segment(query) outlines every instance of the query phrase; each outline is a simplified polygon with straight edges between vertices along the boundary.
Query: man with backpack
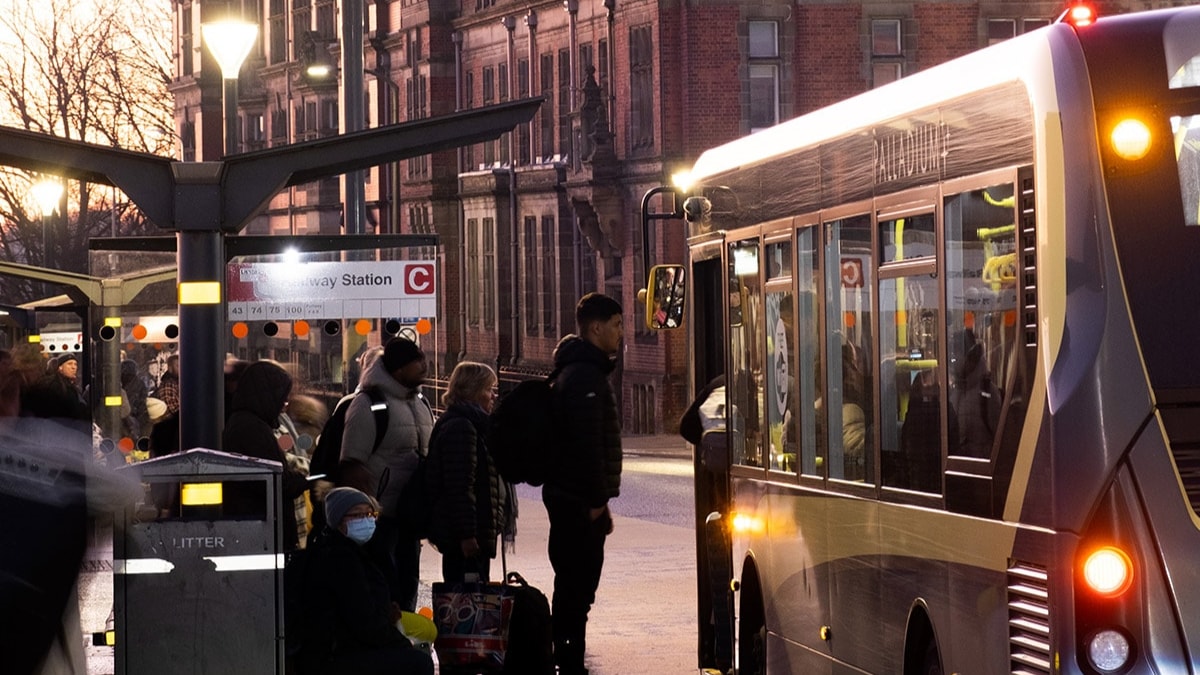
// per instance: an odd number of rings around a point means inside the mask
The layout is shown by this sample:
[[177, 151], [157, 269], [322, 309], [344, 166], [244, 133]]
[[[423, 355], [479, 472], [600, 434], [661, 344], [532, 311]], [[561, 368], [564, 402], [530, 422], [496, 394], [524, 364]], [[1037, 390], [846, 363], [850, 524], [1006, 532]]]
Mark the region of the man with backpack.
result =
[[[427, 372], [426, 357], [415, 342], [395, 336], [385, 346], [382, 356], [364, 370], [361, 384], [364, 390], [373, 389], [382, 394], [383, 402], [372, 401], [372, 396], [356, 396], [347, 409], [340, 453], [338, 485], [352, 487], [378, 498], [381, 507], [377, 531], [367, 546], [368, 552], [387, 577], [393, 600], [407, 611], [414, 611], [419, 581], [420, 535], [405, 519], [401, 503], [403, 491], [427, 452], [434, 419], [431, 407], [420, 391]], [[382, 436], [377, 438], [377, 411], [386, 410], [387, 425]]]
[[614, 528], [607, 501], [619, 495], [622, 458], [620, 412], [608, 377], [615, 368], [614, 359], [622, 345], [623, 329], [622, 308], [615, 299], [599, 293], [587, 293], [576, 306], [576, 321], [579, 334], [565, 336], [555, 349], [554, 403], [561, 420], [562, 441], [556, 462], [543, 487], [543, 499], [550, 521], [548, 552], [555, 574], [552, 606], [555, 652], [560, 675], [587, 675], [584, 664], [586, 621], [598, 587], [603, 561], [605, 540]]

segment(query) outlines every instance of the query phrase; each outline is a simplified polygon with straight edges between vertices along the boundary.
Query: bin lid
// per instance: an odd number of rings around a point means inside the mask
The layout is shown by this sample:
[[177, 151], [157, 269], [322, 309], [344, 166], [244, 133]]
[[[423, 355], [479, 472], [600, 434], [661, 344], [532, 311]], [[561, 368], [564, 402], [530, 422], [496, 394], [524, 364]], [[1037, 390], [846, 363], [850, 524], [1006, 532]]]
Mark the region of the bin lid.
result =
[[122, 468], [132, 468], [140, 472], [142, 476], [162, 477], [167, 476], [186, 476], [224, 474], [282, 474], [282, 466], [280, 462], [204, 448], [195, 448], [186, 451], [139, 462]]

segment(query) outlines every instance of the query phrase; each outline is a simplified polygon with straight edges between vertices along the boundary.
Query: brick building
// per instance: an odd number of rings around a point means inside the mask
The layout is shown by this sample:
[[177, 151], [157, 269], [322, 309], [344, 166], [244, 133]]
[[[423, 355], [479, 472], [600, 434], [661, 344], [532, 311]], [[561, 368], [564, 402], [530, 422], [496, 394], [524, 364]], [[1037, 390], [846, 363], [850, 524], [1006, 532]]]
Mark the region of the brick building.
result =
[[[246, 151], [336, 134], [347, 128], [339, 93], [342, 81], [364, 86], [366, 127], [406, 121], [517, 98], [544, 96], [546, 101], [532, 122], [497, 140], [378, 167], [365, 175], [365, 232], [438, 234], [442, 245], [435, 250], [409, 251], [410, 257], [438, 259], [441, 308], [430, 341], [425, 343], [442, 377], [462, 358], [496, 364], [504, 381], [547, 371], [557, 338], [573, 329], [573, 302], [586, 291], [599, 290], [618, 298], [626, 309], [626, 349], [619, 372], [627, 432], [671, 432], [685, 402], [683, 336], [644, 330], [635, 290], [644, 284], [641, 197], [694, 159], [702, 150], [1046, 23], [1064, 9], [1059, 2], [835, 2], [623, 0], [461, 0], [174, 0], [177, 55], [173, 86], [183, 160], [220, 159], [223, 146], [220, 72], [201, 42], [199, 24], [234, 13], [260, 24], [259, 40], [239, 77], [237, 148]], [[287, 190], [246, 230], [252, 234], [334, 234], [342, 228], [342, 182], [334, 178]], [[341, 77], [337, 71], [342, 43], [341, 6], [364, 5], [363, 76]], [[663, 219], [651, 226], [650, 260], [680, 262], [684, 253], [681, 226]], [[310, 75], [310, 65], [333, 65], [329, 75]]]

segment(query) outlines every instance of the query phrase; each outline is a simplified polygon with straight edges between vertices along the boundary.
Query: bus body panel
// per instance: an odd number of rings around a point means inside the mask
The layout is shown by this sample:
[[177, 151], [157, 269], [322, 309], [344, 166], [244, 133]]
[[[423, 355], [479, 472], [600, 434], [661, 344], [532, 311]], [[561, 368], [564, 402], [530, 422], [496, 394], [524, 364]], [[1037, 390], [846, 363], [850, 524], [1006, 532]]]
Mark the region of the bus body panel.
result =
[[[1004, 372], [1005, 427], [990, 456], [975, 461], [954, 455], [943, 437], [938, 488], [896, 489], [877, 466], [858, 485], [829, 478], [843, 460], [819, 446], [817, 469], [785, 456], [780, 435], [767, 433], [762, 397], [771, 376], [751, 372], [749, 407], [758, 426], [752, 439], [731, 432], [731, 499], [711, 504], [727, 516], [743, 516], [731, 540], [741, 655], [758, 614], [764, 624], [767, 672], [902, 672], [915, 647], [933, 642], [945, 673], [1093, 672], [1086, 644], [1096, 633], [1116, 627], [1132, 644], [1125, 673], [1200, 671], [1200, 571], [1200, 351], [1183, 341], [1200, 334], [1200, 264], [1200, 227], [1186, 227], [1178, 207], [1185, 174], [1180, 149], [1171, 157], [1167, 115], [1200, 115], [1200, 85], [1168, 91], [1163, 34], [1175, 33], [1166, 46], [1200, 63], [1199, 8], [1142, 13], [1099, 22], [1093, 31], [1056, 25], [707, 152], [695, 163], [696, 193], [712, 199], [712, 221], [698, 224], [707, 250], [723, 239], [725, 268], [733, 270], [732, 246], [741, 241], [762, 248], [817, 221], [821, 246], [830, 246], [830, 224], [847, 214], [862, 214], [875, 229], [896, 212], [936, 221], [936, 269], [906, 260], [857, 258], [866, 273], [868, 337], [876, 378], [885, 373], [888, 327], [877, 314], [902, 296], [894, 279], [921, 279], [905, 269], [945, 271], [943, 228], [952, 182], [973, 189], [989, 171], [1014, 174], [1019, 347], [1012, 345], [1017, 372]], [[729, 317], [713, 332], [692, 328], [697, 351], [766, 349], [781, 333], [756, 333], [763, 294], [798, 287], [758, 263], [756, 286], [731, 309], [748, 321], [731, 331]], [[1079, 572], [1088, 553], [1110, 544], [1128, 553], [1134, 582], [1111, 596], [1092, 590]], [[1106, 135], [1129, 110], [1153, 121], [1154, 153], [1142, 165], [1115, 157]], [[970, 134], [975, 124], [1012, 134], [1012, 147], [1000, 150], [979, 136], [986, 157], [956, 158], [949, 134]], [[873, 381], [869, 436], [877, 443], [884, 439], [886, 383]], [[837, 315], [816, 312], [821, 333], [835, 334]], [[937, 309], [949, 311], [946, 282], [938, 281]], [[874, 229], [867, 249], [879, 253], [884, 232]], [[743, 284], [721, 269], [708, 282]], [[899, 207], [918, 197], [928, 206], [908, 212]], [[826, 280], [837, 257], [820, 254]], [[709, 295], [732, 303], [729, 287]], [[822, 356], [838, 345], [822, 336]], [[1025, 131], [1002, 123], [1023, 120]], [[744, 444], [759, 454], [737, 455]]]

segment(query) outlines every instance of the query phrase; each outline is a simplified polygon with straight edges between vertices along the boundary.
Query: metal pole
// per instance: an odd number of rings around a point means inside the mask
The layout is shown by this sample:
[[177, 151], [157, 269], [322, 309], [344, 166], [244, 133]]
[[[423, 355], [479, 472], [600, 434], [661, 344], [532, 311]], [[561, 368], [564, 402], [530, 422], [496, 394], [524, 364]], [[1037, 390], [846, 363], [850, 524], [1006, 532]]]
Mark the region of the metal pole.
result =
[[224, 127], [224, 156], [237, 154], [238, 123], [237, 110], [238, 88], [238, 78], [224, 78], [223, 83], [223, 105]]
[[[350, 133], [364, 129], [363, 76], [363, 54], [364, 46], [363, 5], [362, 0], [342, 0], [342, 46], [341, 53], [343, 132]], [[350, 234], [362, 234], [365, 230], [365, 200], [364, 173], [360, 170], [346, 172], [343, 176], [345, 233]]]

